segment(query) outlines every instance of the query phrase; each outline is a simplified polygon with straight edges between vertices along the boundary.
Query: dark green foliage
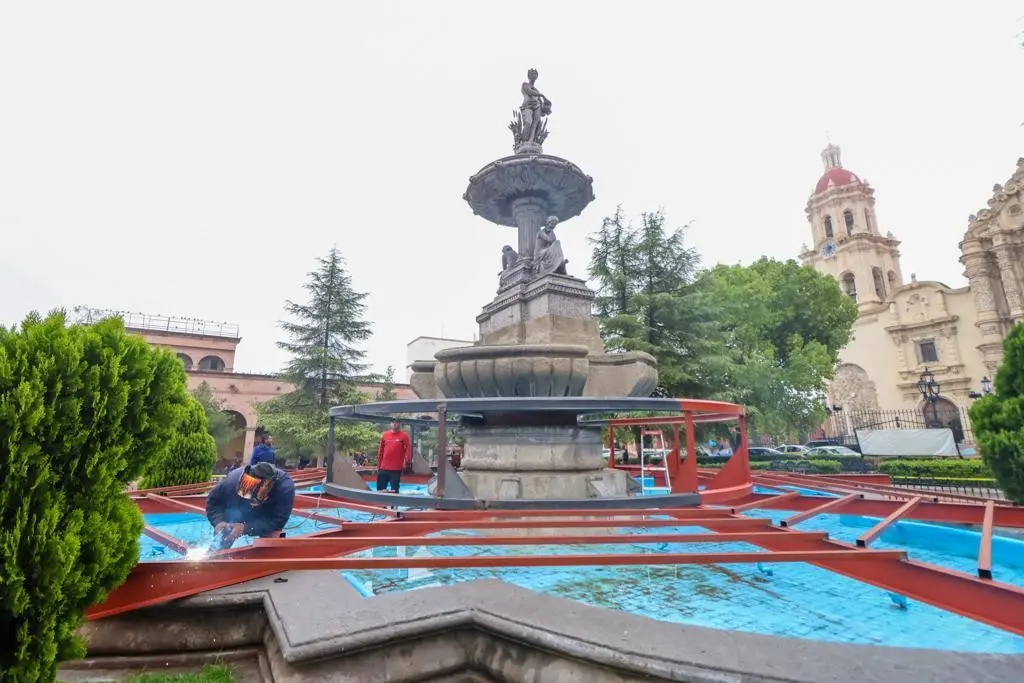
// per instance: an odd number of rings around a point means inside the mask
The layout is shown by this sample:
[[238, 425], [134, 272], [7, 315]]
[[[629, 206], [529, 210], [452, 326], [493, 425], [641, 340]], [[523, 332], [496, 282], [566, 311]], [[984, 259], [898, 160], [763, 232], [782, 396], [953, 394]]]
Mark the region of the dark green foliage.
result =
[[995, 394], [978, 399], [971, 408], [970, 416], [976, 440], [985, 463], [1008, 498], [1017, 503], [1024, 503], [1024, 325], [1017, 325], [1006, 339], [1003, 346], [1004, 358], [995, 380]]
[[985, 479], [993, 477], [991, 471], [981, 459], [940, 458], [923, 458], [921, 459], [895, 459], [884, 461], [878, 465], [878, 471], [889, 475], [896, 476], [934, 478]]
[[280, 324], [289, 337], [288, 341], [278, 342], [279, 347], [290, 352], [292, 357], [282, 374], [298, 386], [305, 396], [322, 409], [328, 407], [354, 383], [354, 379], [366, 371], [365, 350], [360, 346], [371, 337], [371, 326], [364, 318], [366, 293], [355, 292], [341, 253], [333, 247], [325, 258], [318, 259], [320, 268], [310, 273], [305, 288], [309, 294], [309, 302], [301, 304], [286, 300], [285, 310], [293, 319]]
[[142, 516], [124, 491], [127, 484], [137, 479], [165, 446], [178, 409], [187, 399], [184, 368], [171, 352], [151, 348], [140, 338], [127, 335], [119, 319], [104, 320], [93, 325], [66, 325], [62, 312], [42, 319], [33, 314], [17, 329], [0, 328], [0, 494], [0, 682], [54, 681], [57, 661], [85, 654], [74, 634], [87, 607], [102, 600], [110, 590], [122, 583], [137, 559]]
[[[310, 296], [307, 304], [286, 302], [285, 309], [294, 320], [280, 324], [290, 339], [277, 345], [293, 354], [282, 375], [299, 387], [296, 391], [255, 406], [261, 424], [271, 432], [283, 457], [290, 459], [317, 457], [321, 463], [326, 447], [329, 408], [335, 405], [357, 403], [367, 400], [356, 389], [358, 381], [366, 379], [365, 351], [360, 345], [371, 337], [370, 323], [364, 319], [366, 294], [355, 291], [340, 252], [333, 247], [325, 258], [319, 260], [320, 268], [310, 274], [305, 287]], [[377, 433], [368, 425], [343, 423], [337, 426], [335, 443], [338, 452], [364, 449], [376, 441]]]
[[849, 342], [857, 315], [856, 305], [840, 289], [833, 278], [790, 260], [786, 262], [763, 258], [748, 266], [718, 266], [701, 274], [697, 282], [716, 321], [715, 342], [718, 352], [712, 355], [709, 366], [714, 382], [713, 393], [705, 396], [742, 404], [748, 407], [752, 426], [763, 433], [787, 435], [812, 429], [825, 418], [819, 398], [833, 374], [839, 351]]
[[206, 482], [211, 479], [214, 465], [217, 459], [217, 447], [214, 439], [207, 430], [206, 415], [203, 405], [193, 397], [189, 399], [185, 405], [179, 408], [174, 432], [166, 444], [165, 449], [150, 467], [143, 481], [143, 488], [154, 488]]
[[382, 380], [381, 388], [376, 397], [376, 401], [394, 401], [397, 397], [395, 391], [395, 370], [393, 366], [388, 366]]
[[236, 438], [241, 435], [242, 430], [235, 427], [232, 418], [223, 411], [224, 400], [216, 398], [211, 386], [205, 380], [191, 392], [193, 397], [201, 404], [206, 416], [206, 429], [214, 439], [218, 451], [222, 450]]
[[597, 286], [595, 309], [601, 325], [602, 335], [609, 350], [644, 351], [658, 358], [660, 384], [669, 395], [692, 396], [707, 382], [699, 361], [709, 356], [711, 351], [705, 340], [712, 320], [709, 309], [694, 283], [699, 258], [694, 250], [684, 246], [685, 228], [667, 229], [662, 212], [642, 213], [639, 229], [627, 224], [620, 206], [613, 217], [605, 219], [597, 235], [589, 238], [594, 249], [588, 271]]
[[[667, 230], [661, 212], [642, 214], [639, 228], [627, 224], [620, 208], [591, 239], [593, 252], [589, 271], [598, 288], [595, 306], [607, 348], [646, 351], [658, 359], [660, 390], [669, 396], [723, 400], [746, 405], [753, 429], [781, 436], [813, 428], [825, 417], [819, 399], [833, 373], [839, 350], [848, 343], [857, 313], [856, 305], [842, 293], [834, 279], [791, 261], [782, 262], [764, 258], [748, 266], [719, 266], [698, 273], [699, 256], [683, 245], [683, 229]], [[700, 436], [720, 435], [713, 427]]]

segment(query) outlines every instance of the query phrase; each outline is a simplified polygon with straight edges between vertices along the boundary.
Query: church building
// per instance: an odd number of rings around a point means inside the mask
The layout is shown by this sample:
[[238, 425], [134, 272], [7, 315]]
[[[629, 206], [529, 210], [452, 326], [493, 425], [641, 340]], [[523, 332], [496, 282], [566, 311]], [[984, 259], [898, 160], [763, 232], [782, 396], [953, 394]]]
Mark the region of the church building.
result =
[[987, 207], [971, 217], [960, 251], [968, 286], [955, 288], [911, 274], [907, 281], [900, 266], [900, 242], [891, 231], [883, 230], [876, 211], [875, 191], [867, 181], [842, 166], [840, 147], [830, 144], [822, 153], [824, 170], [805, 206], [814, 246], [802, 248], [801, 262], [835, 278], [844, 292], [858, 304], [859, 314], [850, 344], [841, 351], [836, 374], [829, 387], [829, 404], [848, 412], [922, 408], [925, 402], [917, 385], [924, 371], [931, 371], [941, 390], [937, 409], [952, 416], [971, 403], [970, 393], [983, 391], [1001, 363], [1003, 337], [1024, 317], [1024, 195], [1024, 159], [1018, 159], [1015, 172], [1005, 185], [996, 185]]

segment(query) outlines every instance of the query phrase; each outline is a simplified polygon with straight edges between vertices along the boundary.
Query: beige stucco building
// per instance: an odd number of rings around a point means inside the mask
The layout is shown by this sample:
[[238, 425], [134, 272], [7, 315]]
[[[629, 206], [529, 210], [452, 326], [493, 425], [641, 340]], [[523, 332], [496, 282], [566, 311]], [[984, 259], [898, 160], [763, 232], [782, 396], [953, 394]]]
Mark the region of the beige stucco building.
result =
[[[252, 453], [258, 422], [255, 408], [256, 404], [293, 391], [295, 387], [274, 375], [240, 372], [235, 370], [235, 354], [241, 339], [237, 325], [181, 318], [122, 312], [115, 312], [123, 320], [128, 330], [143, 337], [151, 345], [172, 350], [184, 364], [187, 373], [189, 389], [193, 389], [205, 382], [210, 386], [215, 397], [223, 402], [223, 410], [231, 416], [240, 435], [220, 452], [221, 465], [248, 459]], [[397, 400], [417, 398], [408, 384], [395, 384], [394, 390]], [[366, 383], [358, 387], [362, 393], [374, 398], [382, 387], [378, 384]], [[105, 311], [88, 311], [91, 317], [104, 317], [113, 313]]]
[[1024, 159], [1018, 159], [1014, 175], [1004, 186], [996, 185], [987, 207], [971, 217], [960, 251], [969, 285], [958, 289], [911, 275], [908, 282], [902, 273], [898, 238], [882, 229], [876, 211], [874, 191], [867, 181], [842, 166], [839, 146], [830, 145], [821, 153], [825, 169], [805, 207], [814, 246], [803, 246], [800, 261], [836, 278], [841, 288], [858, 303], [859, 313], [851, 343], [841, 352], [839, 366], [829, 390], [829, 403], [849, 411], [920, 408], [924, 402], [916, 384], [927, 367], [941, 387], [940, 410], [955, 411], [955, 405], [970, 405], [970, 392], [980, 392], [983, 378], [993, 378], [1002, 356], [1001, 343], [1010, 328], [1024, 317], [1024, 212]]

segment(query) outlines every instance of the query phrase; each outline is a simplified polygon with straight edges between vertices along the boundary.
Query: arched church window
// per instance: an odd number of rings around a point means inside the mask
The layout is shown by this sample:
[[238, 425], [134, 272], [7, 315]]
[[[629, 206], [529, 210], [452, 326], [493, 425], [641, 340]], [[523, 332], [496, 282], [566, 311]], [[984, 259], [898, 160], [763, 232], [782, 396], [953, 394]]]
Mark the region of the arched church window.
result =
[[824, 229], [826, 238], [832, 238], [834, 235], [832, 221], [830, 216], [826, 216], [824, 219]]
[[853, 213], [850, 209], [846, 209], [843, 213], [844, 221], [846, 229], [848, 235], [852, 235], [854, 230], [854, 218]]
[[840, 280], [842, 288], [842, 290], [856, 302], [857, 300], [857, 294], [855, 278], [852, 272], [847, 272], [842, 275]]
[[869, 209], [865, 208], [864, 212], [865, 224], [866, 228], [870, 233], [872, 230], [872, 224], [871, 215]]
[[883, 301], [886, 299], [886, 292], [884, 276], [881, 268], [876, 267], [872, 269], [873, 282], [875, 288], [875, 292], [878, 298]]

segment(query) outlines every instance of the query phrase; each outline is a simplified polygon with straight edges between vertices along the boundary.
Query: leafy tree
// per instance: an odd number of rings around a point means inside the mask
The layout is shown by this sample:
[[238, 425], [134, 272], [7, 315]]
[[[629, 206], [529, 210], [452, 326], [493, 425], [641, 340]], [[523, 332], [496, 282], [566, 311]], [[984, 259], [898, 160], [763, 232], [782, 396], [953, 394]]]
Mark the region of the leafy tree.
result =
[[223, 409], [224, 401], [216, 397], [211, 386], [205, 380], [191, 391], [192, 395], [200, 404], [205, 414], [206, 429], [213, 438], [218, 452], [222, 451], [234, 440], [241, 435], [242, 431], [236, 427], [233, 420]]
[[970, 409], [970, 417], [983, 460], [1009, 499], [1017, 503], [1024, 503], [1024, 325], [1018, 324], [1003, 342], [1004, 358], [996, 377], [995, 394], [983, 397], [975, 402]]
[[[292, 457], [317, 457], [321, 464], [326, 445], [329, 408], [334, 405], [365, 401], [356, 389], [357, 381], [366, 379], [365, 350], [360, 347], [371, 335], [370, 323], [364, 319], [366, 294], [355, 291], [341, 253], [333, 247], [325, 258], [319, 259], [319, 268], [310, 273], [305, 288], [309, 295], [307, 303], [286, 302], [285, 309], [293, 319], [280, 324], [290, 339], [277, 345], [293, 354], [283, 373], [284, 378], [298, 387], [296, 391], [258, 405], [257, 411], [261, 424], [273, 434], [283, 452], [293, 449]], [[364, 448], [375, 431], [362, 425], [341, 423], [335, 429], [336, 449]]]
[[47, 316], [29, 315], [19, 328], [0, 328], [0, 459], [4, 470], [0, 482], [0, 681], [24, 683], [55, 680], [57, 661], [83, 656], [85, 651], [75, 634], [86, 608], [124, 581], [138, 557], [138, 539], [144, 524], [139, 510], [124, 492], [128, 483], [137, 479], [165, 447], [171, 435], [178, 410], [188, 399], [184, 369], [171, 351], [153, 349], [140, 338], [126, 334], [120, 319], [106, 319], [91, 325], [67, 325], [64, 312]]
[[211, 479], [218, 452], [214, 437], [208, 431], [205, 409], [199, 400], [192, 398], [178, 410], [177, 423], [173, 434], [167, 442], [165, 450], [150, 467], [142, 483], [145, 488], [163, 487], [205, 482]]
[[639, 228], [628, 224], [620, 207], [591, 239], [593, 250], [589, 273], [597, 284], [596, 310], [607, 349], [648, 351], [659, 361], [660, 395], [727, 400], [747, 406], [754, 427], [779, 433], [810, 429], [825, 417], [818, 399], [834, 369], [839, 350], [848, 343], [858, 309], [831, 278], [794, 262], [763, 259], [749, 266], [719, 266], [698, 273], [699, 255], [684, 245], [684, 229], [668, 230], [662, 212], [642, 213]]
[[387, 368], [383, 377], [381, 387], [376, 397], [376, 401], [392, 401], [396, 400], [397, 396], [395, 392], [395, 371], [394, 367], [389, 365]]
[[849, 342], [857, 313], [856, 305], [842, 293], [834, 279], [795, 262], [763, 258], [748, 266], [717, 266], [701, 274], [696, 283], [716, 319], [715, 342], [718, 351], [707, 362], [706, 397], [741, 403], [750, 409], [752, 423], [761, 431], [788, 433], [810, 429], [820, 423], [825, 416], [819, 398], [833, 374], [840, 350]]

